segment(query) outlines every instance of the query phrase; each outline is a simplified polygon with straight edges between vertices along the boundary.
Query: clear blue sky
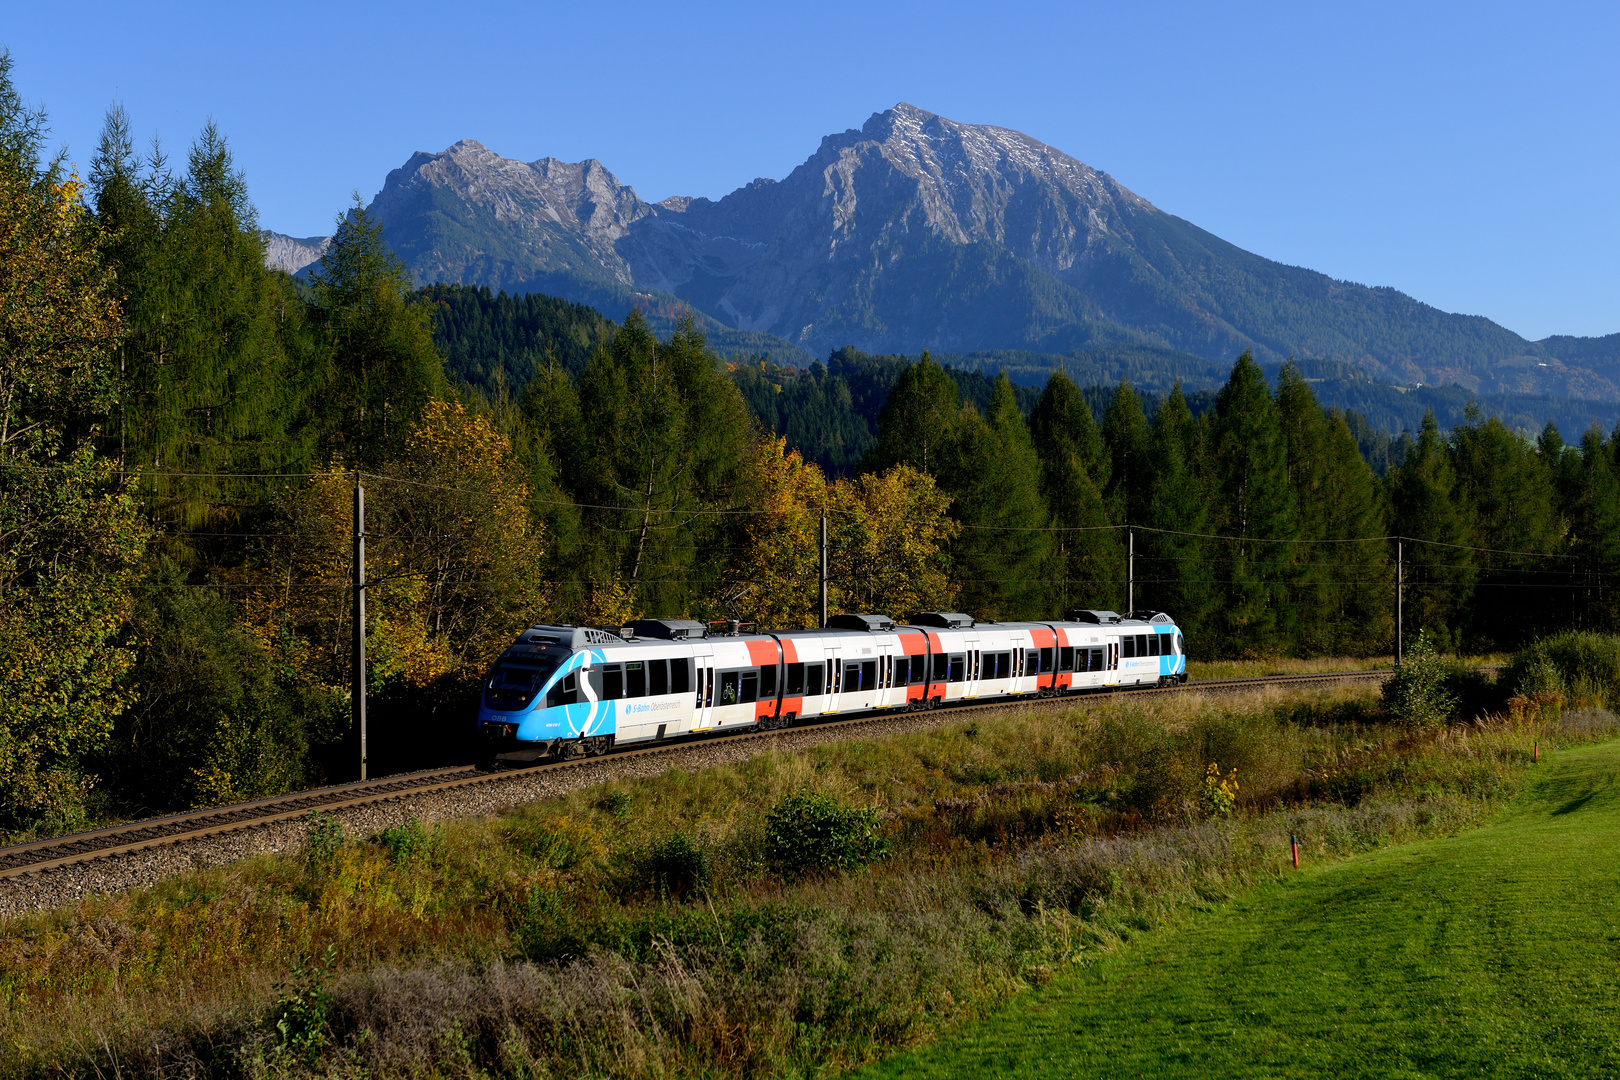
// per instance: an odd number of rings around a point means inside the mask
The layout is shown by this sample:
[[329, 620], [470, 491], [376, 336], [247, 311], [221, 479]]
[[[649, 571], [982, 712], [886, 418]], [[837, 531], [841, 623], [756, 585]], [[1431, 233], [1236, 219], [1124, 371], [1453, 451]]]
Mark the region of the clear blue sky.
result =
[[0, 24], [23, 95], [50, 111], [55, 137], [85, 166], [108, 102], [122, 99], [141, 138], [157, 133], [178, 158], [210, 114], [230, 138], [265, 226], [297, 235], [325, 233], [354, 189], [368, 199], [410, 154], [471, 137], [512, 158], [597, 158], [648, 200], [676, 194], [719, 196], [757, 176], [782, 177], [832, 134], [902, 100], [956, 120], [1015, 127], [1107, 172], [1152, 202], [1256, 253], [1366, 284], [1391, 285], [1444, 309], [1485, 315], [1529, 337], [1620, 332], [1620, 4], [1446, 3], [848, 3], [464, 3], [109, 4], [13, 5]]

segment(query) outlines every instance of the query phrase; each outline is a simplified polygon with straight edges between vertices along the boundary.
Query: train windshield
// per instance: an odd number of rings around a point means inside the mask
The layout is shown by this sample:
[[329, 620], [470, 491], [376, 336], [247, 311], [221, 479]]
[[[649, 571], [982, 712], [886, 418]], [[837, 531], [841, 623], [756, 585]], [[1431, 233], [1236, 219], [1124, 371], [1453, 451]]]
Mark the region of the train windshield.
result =
[[506, 661], [496, 665], [486, 683], [485, 705], [492, 709], [506, 709], [513, 710], [525, 707], [540, 691], [557, 666], [554, 662], [518, 663]]

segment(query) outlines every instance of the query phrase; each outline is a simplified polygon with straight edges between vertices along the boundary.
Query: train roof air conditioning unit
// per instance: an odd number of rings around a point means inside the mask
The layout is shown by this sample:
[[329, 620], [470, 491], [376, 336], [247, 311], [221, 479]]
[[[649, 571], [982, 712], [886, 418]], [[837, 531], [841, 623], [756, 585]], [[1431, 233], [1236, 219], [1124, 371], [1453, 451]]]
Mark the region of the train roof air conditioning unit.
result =
[[655, 638], [669, 640], [703, 639], [708, 636], [708, 628], [706, 624], [692, 620], [682, 619], [641, 619], [628, 624], [637, 637]]
[[950, 629], [964, 629], [971, 628], [976, 625], [975, 620], [970, 616], [962, 613], [944, 612], [923, 612], [914, 615], [910, 622], [914, 625]]
[[866, 632], [888, 632], [894, 630], [894, 623], [888, 616], [880, 615], [847, 613], [833, 616], [827, 622], [828, 628], [845, 629]]
[[1095, 624], [1117, 624], [1122, 620], [1118, 613], [1106, 610], [1077, 609], [1067, 612], [1066, 621]]

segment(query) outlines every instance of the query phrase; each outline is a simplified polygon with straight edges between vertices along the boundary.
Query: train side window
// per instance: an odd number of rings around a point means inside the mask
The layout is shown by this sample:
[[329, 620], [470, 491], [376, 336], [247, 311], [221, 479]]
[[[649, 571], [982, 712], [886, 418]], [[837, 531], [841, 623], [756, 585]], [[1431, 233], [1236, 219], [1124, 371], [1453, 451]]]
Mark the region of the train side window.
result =
[[1137, 651], [1136, 655], [1139, 657], [1151, 655], [1148, 650], [1148, 642], [1150, 635], [1142, 634], [1144, 635], [1137, 635]]
[[686, 693], [691, 691], [690, 676], [690, 661], [685, 658], [670, 659], [670, 684], [669, 689], [671, 693]]
[[1052, 646], [1040, 649], [1040, 666], [1039, 670], [1044, 673], [1052, 671], [1055, 657], [1055, 650]]
[[933, 658], [933, 680], [942, 682], [947, 680], [948, 664], [948, 658], [946, 654], [935, 654]]
[[904, 656], [894, 657], [894, 673], [891, 685], [895, 687], [904, 687], [910, 683], [910, 666], [912, 658]]
[[1105, 654], [1104, 648], [1095, 648], [1090, 650], [1091, 656], [1091, 670], [1098, 671], [1106, 670]]
[[1058, 649], [1058, 671], [1063, 672], [1071, 672], [1075, 670], [1075, 649], [1071, 646], [1063, 646]]
[[824, 684], [824, 666], [820, 663], [806, 664], [806, 696], [817, 696], [823, 694]]
[[1120, 639], [1120, 654], [1122, 658], [1132, 658], [1136, 655], [1135, 648], [1135, 636], [1125, 636]]
[[1185, 645], [1183, 635], [1178, 633], [1176, 636], [1176, 653], [1179, 655], [1185, 655]]
[[578, 701], [578, 682], [575, 674], [570, 674], [554, 686], [548, 694], [547, 703], [548, 707], [555, 707], [574, 704]]
[[739, 671], [727, 671], [720, 674], [720, 682], [718, 706], [736, 705], [739, 701]]
[[786, 693], [790, 695], [801, 695], [805, 688], [805, 664], [801, 662], [787, 664]]
[[949, 654], [948, 681], [953, 682], [964, 682], [966, 675], [966, 654]]
[[759, 672], [755, 670], [748, 670], [741, 673], [740, 692], [740, 703], [751, 703], [758, 700], [759, 692]]
[[611, 665], [604, 668], [602, 674], [602, 700], [618, 700], [624, 697], [624, 682], [623, 671], [619, 665]]
[[855, 692], [862, 688], [861, 679], [861, 665], [857, 663], [850, 663], [845, 666], [842, 688], [843, 692]]
[[669, 694], [669, 683], [668, 660], [660, 659], [647, 662], [648, 672], [648, 691], [650, 696], [662, 696]]
[[867, 661], [861, 664], [861, 678], [860, 689], [869, 690], [877, 687], [877, 665], [875, 661]]
[[759, 692], [762, 697], [768, 698], [775, 697], [777, 692], [778, 664], [761, 667], [759, 675]]
[[627, 662], [626, 666], [626, 697], [631, 698], [645, 697], [647, 692], [647, 680], [644, 662]]

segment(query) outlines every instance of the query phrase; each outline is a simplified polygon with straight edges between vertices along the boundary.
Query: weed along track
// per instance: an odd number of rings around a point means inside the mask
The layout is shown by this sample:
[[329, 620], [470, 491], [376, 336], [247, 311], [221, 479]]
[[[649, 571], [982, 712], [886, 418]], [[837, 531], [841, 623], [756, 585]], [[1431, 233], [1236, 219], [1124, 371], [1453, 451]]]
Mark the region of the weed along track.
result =
[[743, 760], [765, 748], [795, 750], [827, 741], [911, 732], [954, 722], [969, 714], [1053, 706], [1083, 707], [1122, 699], [1170, 694], [1224, 694], [1278, 686], [1324, 685], [1383, 680], [1387, 670], [1286, 675], [1205, 681], [1180, 688], [1147, 689], [967, 705], [915, 712], [896, 711], [815, 722], [792, 728], [696, 738], [592, 758], [551, 762], [526, 768], [489, 772], [461, 766], [314, 789], [232, 805], [204, 809], [0, 848], [0, 915], [46, 909], [91, 894], [137, 887], [198, 866], [217, 865], [259, 852], [292, 850], [303, 844], [306, 818], [313, 810], [331, 814], [352, 831], [368, 834], [417, 818], [427, 820], [484, 813], [608, 781], [656, 775], [676, 766], [692, 770]]

